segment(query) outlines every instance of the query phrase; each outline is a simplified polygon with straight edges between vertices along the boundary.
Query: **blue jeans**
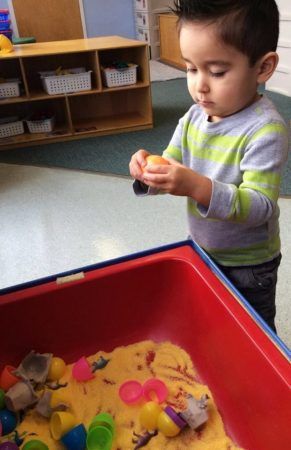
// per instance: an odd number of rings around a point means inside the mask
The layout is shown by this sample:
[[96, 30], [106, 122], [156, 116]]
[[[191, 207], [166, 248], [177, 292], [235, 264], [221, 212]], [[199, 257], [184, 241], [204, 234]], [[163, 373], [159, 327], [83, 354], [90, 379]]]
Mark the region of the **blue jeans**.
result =
[[259, 265], [228, 267], [217, 264], [220, 269], [239, 291], [256, 311], [265, 321], [274, 332], [276, 332], [275, 321], [276, 307], [275, 302], [275, 298], [277, 279], [277, 274], [281, 259], [281, 254], [271, 261]]

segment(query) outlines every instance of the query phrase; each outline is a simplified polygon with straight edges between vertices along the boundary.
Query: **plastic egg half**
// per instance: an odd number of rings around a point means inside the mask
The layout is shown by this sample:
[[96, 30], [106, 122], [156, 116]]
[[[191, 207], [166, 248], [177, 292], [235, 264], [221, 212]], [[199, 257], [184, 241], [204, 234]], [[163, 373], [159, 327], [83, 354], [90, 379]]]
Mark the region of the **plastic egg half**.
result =
[[152, 401], [145, 403], [141, 409], [139, 417], [140, 422], [141, 426], [148, 430], [153, 430], [157, 429], [158, 419], [159, 416], [162, 412], [162, 408], [156, 402]]
[[51, 362], [48, 373], [48, 379], [54, 381], [58, 381], [63, 376], [65, 372], [66, 366], [65, 362], [61, 358], [57, 357], [53, 357], [51, 361]]
[[180, 433], [180, 429], [164, 410], [158, 417], [157, 428], [167, 437], [173, 437]]

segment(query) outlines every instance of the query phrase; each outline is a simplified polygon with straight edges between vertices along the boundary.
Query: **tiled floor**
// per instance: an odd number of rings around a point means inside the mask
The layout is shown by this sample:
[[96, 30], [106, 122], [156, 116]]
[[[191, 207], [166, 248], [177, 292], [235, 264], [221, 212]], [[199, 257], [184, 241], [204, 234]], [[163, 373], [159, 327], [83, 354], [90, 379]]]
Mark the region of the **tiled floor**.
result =
[[[185, 199], [171, 196], [163, 196], [138, 198], [133, 195], [131, 179], [114, 177], [93, 173], [56, 169], [0, 164], [0, 187], [1, 191], [0, 214], [1, 233], [0, 250], [0, 289], [5, 287], [132, 253], [185, 239], [187, 234], [185, 207]], [[280, 268], [277, 296], [277, 321], [278, 335], [291, 348], [291, 286], [290, 282], [291, 246], [290, 220], [291, 216], [291, 199], [280, 199], [281, 215], [282, 248], [283, 258]]]

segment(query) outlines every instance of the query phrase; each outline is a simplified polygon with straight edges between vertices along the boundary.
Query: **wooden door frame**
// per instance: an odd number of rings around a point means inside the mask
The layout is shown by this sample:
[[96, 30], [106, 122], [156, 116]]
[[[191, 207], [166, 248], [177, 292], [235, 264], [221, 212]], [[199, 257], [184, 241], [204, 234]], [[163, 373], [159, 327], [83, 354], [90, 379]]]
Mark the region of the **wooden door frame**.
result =
[[[19, 36], [19, 33], [16, 19], [13, 4], [13, 0], [7, 0], [8, 2], [8, 7], [10, 14], [10, 18], [12, 25], [13, 33], [16, 38], [20, 37]], [[83, 0], [79, 0], [80, 15], [81, 19], [82, 26], [84, 38], [87, 38], [87, 31], [85, 17]]]
[[17, 39], [19, 36], [18, 28], [16, 19], [13, 4], [13, 0], [8, 0], [8, 7], [10, 15], [10, 19], [12, 24], [13, 34]]

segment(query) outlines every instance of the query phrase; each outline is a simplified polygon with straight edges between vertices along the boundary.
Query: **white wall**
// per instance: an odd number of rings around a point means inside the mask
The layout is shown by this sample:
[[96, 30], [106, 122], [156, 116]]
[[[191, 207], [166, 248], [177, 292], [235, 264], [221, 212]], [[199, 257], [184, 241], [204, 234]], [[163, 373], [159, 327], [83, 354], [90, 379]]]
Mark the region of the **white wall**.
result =
[[87, 36], [91, 37], [107, 35], [120, 35], [129, 38], [135, 38], [134, 12], [133, 9], [133, 0], [83, 0], [83, 6], [87, 32]]

